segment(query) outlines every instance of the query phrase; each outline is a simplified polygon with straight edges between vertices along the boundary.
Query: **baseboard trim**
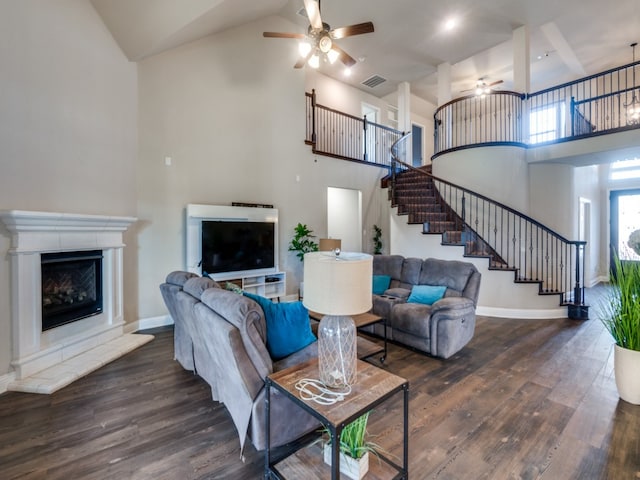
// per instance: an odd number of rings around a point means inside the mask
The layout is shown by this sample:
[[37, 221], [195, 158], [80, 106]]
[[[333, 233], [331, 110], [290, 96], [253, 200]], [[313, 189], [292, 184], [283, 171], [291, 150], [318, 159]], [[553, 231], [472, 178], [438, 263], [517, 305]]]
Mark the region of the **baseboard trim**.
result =
[[568, 318], [567, 307], [560, 307], [553, 309], [514, 309], [478, 306], [476, 310], [477, 315], [501, 318], [530, 319], [543, 319]]
[[8, 391], [8, 386], [11, 382], [15, 381], [15, 372], [10, 372], [6, 374], [1, 376], [0, 377], [0, 394], [4, 393]]
[[125, 324], [125, 333], [133, 333], [142, 330], [172, 325], [174, 324], [173, 320], [169, 314], [165, 315], [140, 319], [136, 321]]

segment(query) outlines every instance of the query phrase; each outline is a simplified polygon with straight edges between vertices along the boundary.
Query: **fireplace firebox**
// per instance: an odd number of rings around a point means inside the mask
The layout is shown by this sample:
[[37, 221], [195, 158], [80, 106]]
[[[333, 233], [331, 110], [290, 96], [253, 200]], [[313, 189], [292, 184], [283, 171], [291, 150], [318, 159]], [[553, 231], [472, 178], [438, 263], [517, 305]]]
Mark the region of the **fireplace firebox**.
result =
[[103, 309], [102, 282], [102, 261], [103, 255], [101, 250], [51, 253], [41, 253], [42, 305], [42, 331], [47, 330], [91, 316], [101, 313]]

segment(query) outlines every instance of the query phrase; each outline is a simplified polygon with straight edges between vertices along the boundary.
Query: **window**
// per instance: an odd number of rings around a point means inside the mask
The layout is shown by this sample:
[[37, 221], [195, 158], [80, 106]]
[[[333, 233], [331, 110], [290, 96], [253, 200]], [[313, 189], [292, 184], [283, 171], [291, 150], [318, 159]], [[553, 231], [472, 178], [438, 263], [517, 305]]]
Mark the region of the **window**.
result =
[[536, 108], [530, 112], [530, 136], [529, 143], [534, 144], [544, 142], [552, 141], [560, 138], [565, 124], [565, 107], [564, 103], [558, 103]]
[[614, 181], [621, 180], [637, 179], [640, 178], [640, 158], [636, 158], [620, 161], [612, 163], [610, 167], [610, 180]]

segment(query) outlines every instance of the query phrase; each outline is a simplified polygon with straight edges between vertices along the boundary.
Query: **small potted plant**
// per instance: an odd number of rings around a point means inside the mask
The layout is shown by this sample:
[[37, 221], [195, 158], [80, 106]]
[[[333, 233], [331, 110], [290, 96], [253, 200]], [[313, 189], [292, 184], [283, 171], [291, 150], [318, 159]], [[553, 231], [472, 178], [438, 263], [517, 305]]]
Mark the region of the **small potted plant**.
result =
[[[343, 428], [340, 439], [340, 472], [350, 478], [355, 480], [359, 480], [368, 472], [369, 466], [369, 452], [375, 454], [379, 447], [375, 444], [365, 440], [369, 411]], [[332, 448], [331, 439], [323, 447], [324, 462], [331, 466], [332, 456]], [[324, 433], [329, 433], [326, 429]]]
[[380, 227], [374, 224], [373, 226], [374, 232], [373, 240], [374, 250], [374, 254], [382, 254], [382, 231]]
[[611, 288], [605, 300], [602, 304], [600, 318], [615, 341], [614, 350], [614, 374], [619, 395], [623, 400], [636, 405], [640, 405], [640, 377], [637, 373], [640, 369], [640, 262], [622, 262], [616, 254], [614, 258], [615, 271], [611, 273]]

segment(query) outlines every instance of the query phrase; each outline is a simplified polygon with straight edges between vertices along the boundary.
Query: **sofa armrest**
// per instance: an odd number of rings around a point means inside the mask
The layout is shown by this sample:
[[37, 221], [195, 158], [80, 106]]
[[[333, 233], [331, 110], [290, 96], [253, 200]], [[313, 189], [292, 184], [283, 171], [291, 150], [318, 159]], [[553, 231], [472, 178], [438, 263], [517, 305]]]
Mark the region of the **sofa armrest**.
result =
[[475, 306], [472, 300], [465, 297], [448, 297], [435, 302], [432, 306], [430, 322], [430, 336], [431, 354], [438, 357], [446, 359], [454, 354], [470, 341], [473, 336], [475, 328]]
[[437, 301], [432, 304], [431, 315], [435, 315], [438, 311], [446, 310], [453, 311], [462, 309], [466, 310], [466, 309], [475, 307], [473, 300], [465, 297], [445, 297]]

